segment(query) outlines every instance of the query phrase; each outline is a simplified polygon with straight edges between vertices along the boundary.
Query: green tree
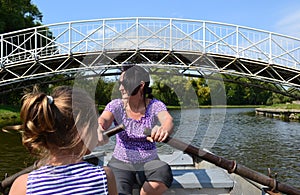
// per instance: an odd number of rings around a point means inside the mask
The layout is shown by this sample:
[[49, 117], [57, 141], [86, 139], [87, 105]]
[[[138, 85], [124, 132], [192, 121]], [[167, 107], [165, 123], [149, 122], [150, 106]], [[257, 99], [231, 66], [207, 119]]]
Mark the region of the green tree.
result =
[[240, 84], [234, 83], [226, 83], [225, 85], [227, 97], [227, 103], [230, 105], [241, 105], [243, 104], [243, 100], [242, 99], [244, 96], [244, 88]]
[[243, 77], [241, 78], [233, 76], [228, 77], [227, 75], [227, 80], [228, 78], [233, 81], [236, 80], [239, 82], [229, 82], [225, 83], [226, 92], [227, 96], [227, 101], [229, 105], [261, 105], [266, 104], [268, 99], [272, 96], [272, 92], [266, 89], [271, 89], [274, 87], [272, 84], [259, 81], [255, 80], [251, 80], [248, 78]]
[[198, 103], [201, 105], [208, 105], [210, 102], [210, 89], [207, 84], [205, 79], [203, 78], [199, 78], [195, 79], [190, 79], [190, 81], [192, 85], [195, 90], [198, 97]]
[[36, 26], [41, 25], [42, 19], [42, 14], [37, 7], [37, 6], [31, 3], [31, 0], [0, 0], [0, 34], [13, 31], [22, 29]]
[[171, 89], [170, 84], [167, 83], [162, 80], [156, 80], [151, 87], [152, 87], [152, 91], [155, 98], [159, 99], [168, 105], [173, 106], [179, 106], [180, 104], [179, 100], [176, 94], [172, 88]]
[[[39, 10], [36, 5], [32, 4], [31, 0], [0, 0], [0, 34], [7, 33], [3, 37], [4, 41], [0, 48], [2, 52], [1, 56], [7, 57], [8, 61], [13, 61], [17, 59], [27, 59], [28, 57], [32, 57], [32, 51], [37, 51], [36, 55], [43, 56], [52, 54], [57, 52], [57, 47], [52, 41], [54, 38], [52, 34], [47, 27], [41, 27], [36, 31], [30, 27], [40, 26], [42, 21], [42, 14]], [[2, 103], [15, 104], [20, 97], [23, 93], [22, 90], [14, 90], [14, 92], [10, 94], [10, 98], [2, 99], [1, 100]], [[24, 85], [25, 86], [31, 86], [37, 82], [34, 80]], [[20, 32], [16, 30], [27, 29]], [[5, 63], [1, 65], [1, 66], [5, 66]], [[36, 32], [34, 36], [31, 35]], [[43, 46], [47, 45], [47, 47]]]
[[178, 106], [182, 104], [182, 103], [186, 104], [186, 97], [184, 92], [185, 90], [186, 84], [188, 80], [178, 73], [178, 72], [166, 69], [155, 69], [154, 74], [150, 74], [153, 82], [151, 86], [152, 90], [152, 92], [155, 98], [159, 99], [168, 105], [173, 106]]
[[289, 102], [291, 101], [291, 98], [283, 95], [281, 94], [275, 93], [273, 92], [271, 97], [269, 97], [266, 103], [267, 105], [278, 104]]
[[119, 96], [120, 92], [118, 90], [118, 85], [116, 81], [105, 80], [105, 79], [101, 77], [98, 81], [98, 82], [95, 95], [96, 103], [99, 105], [105, 105], [111, 101], [113, 99], [118, 98], [113, 96]]
[[[46, 27], [40, 27], [34, 37], [32, 34], [36, 32], [30, 27], [40, 26], [42, 21], [42, 14], [39, 10], [36, 5], [32, 4], [30, 0], [0, 0], [0, 34], [5, 33], [12, 32], [3, 36], [4, 42], [2, 50], [3, 51], [2, 56], [10, 56], [12, 61], [17, 58], [25, 59], [32, 55], [29, 51], [36, 49], [38, 49], [38, 55], [50, 55], [55, 52], [57, 52], [57, 47], [51, 42], [54, 38], [52, 32]], [[26, 31], [18, 32], [13, 32], [21, 29], [27, 29]], [[48, 45], [45, 49], [42, 47]]]

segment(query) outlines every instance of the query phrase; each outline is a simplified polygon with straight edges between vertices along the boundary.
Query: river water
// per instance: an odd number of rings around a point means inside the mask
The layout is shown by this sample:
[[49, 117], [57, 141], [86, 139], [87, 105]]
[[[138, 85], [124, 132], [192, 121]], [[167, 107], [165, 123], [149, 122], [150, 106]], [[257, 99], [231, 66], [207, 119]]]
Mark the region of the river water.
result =
[[[235, 160], [240, 164], [267, 175], [270, 167], [273, 173], [278, 173], [278, 181], [300, 188], [300, 122], [286, 122], [276, 119], [255, 115], [254, 108], [230, 108], [224, 109], [220, 108], [218, 109], [197, 109], [175, 110], [170, 110], [171, 115], [174, 117], [175, 128], [175, 132], [173, 136], [185, 142], [201, 148], [205, 148], [218, 155], [230, 160]], [[21, 144], [21, 136], [17, 133], [6, 133], [0, 132], [0, 180], [2, 180], [5, 173], [12, 174], [30, 165], [33, 161]], [[165, 144], [158, 144], [160, 153], [169, 153], [174, 150]], [[112, 139], [110, 144], [105, 147], [106, 150], [112, 150], [114, 139]]]

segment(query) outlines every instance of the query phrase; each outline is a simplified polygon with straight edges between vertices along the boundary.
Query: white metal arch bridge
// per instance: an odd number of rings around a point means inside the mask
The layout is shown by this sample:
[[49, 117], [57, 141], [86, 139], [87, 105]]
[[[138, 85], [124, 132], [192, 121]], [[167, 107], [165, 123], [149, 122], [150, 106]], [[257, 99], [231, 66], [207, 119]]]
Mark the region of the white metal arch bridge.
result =
[[208, 21], [166, 18], [117, 18], [67, 22], [36, 27], [8, 33], [0, 35], [0, 93], [10, 91], [25, 86], [30, 82], [51, 82], [54, 75], [62, 75], [64, 79], [73, 79], [80, 73], [87, 72], [91, 75], [104, 75], [119, 74], [122, 65], [130, 63], [153, 67], [161, 67], [175, 70], [185, 75], [209, 78], [212, 73], [219, 73], [225, 75], [233, 75], [273, 83], [281, 90], [289, 89], [300, 89], [300, 39], [261, 30], [240, 26]]

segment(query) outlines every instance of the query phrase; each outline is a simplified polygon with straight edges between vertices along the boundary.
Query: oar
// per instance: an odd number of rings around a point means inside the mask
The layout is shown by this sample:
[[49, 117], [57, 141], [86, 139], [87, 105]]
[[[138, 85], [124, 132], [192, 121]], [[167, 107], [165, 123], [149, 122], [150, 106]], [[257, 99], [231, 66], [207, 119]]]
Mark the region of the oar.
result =
[[[36, 169], [36, 165], [34, 164], [24, 169], [19, 172], [18, 172], [13, 175], [6, 178], [2, 181], [1, 182], [0, 188], [0, 192], [5, 193], [5, 190], [12, 185], [12, 184], [16, 178], [23, 174], [28, 173]], [[126, 127], [122, 124], [120, 125], [119, 125], [103, 132], [103, 135], [109, 137], [110, 137], [124, 130], [125, 128]], [[89, 161], [89, 159], [85, 160], [88, 161]]]
[[190, 155], [198, 157], [213, 164], [226, 170], [230, 173], [234, 173], [248, 179], [269, 187], [271, 192], [277, 191], [291, 195], [300, 195], [300, 190], [292, 186], [279, 182], [275, 179], [262, 174], [246, 167], [242, 165], [236, 163], [236, 161], [226, 159], [221, 157], [205, 151], [176, 139], [169, 136], [164, 142], [169, 145]]

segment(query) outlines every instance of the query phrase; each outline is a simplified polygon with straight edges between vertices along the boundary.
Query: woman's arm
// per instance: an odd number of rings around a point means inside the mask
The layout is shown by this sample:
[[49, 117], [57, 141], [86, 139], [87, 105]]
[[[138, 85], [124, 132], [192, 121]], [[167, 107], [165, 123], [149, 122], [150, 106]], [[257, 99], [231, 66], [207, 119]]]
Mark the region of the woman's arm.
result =
[[169, 135], [173, 133], [173, 118], [169, 113], [168, 111], [162, 111], [158, 113], [158, 118], [160, 122], [161, 126], [163, 130], [168, 132]]
[[106, 130], [111, 126], [114, 119], [114, 117], [112, 113], [113, 112], [107, 111], [103, 111], [99, 118], [98, 119], [98, 123], [100, 127], [101, 130], [104, 131]]
[[27, 182], [28, 174], [25, 174], [20, 176], [13, 182], [11, 189], [10, 187], [9, 195], [26, 195], [27, 186]]
[[152, 129], [151, 133], [151, 137], [150, 138], [146, 138], [150, 141], [163, 142], [167, 137], [173, 133], [173, 119], [171, 115], [170, 115], [168, 111], [160, 111], [157, 116], [161, 125], [162, 126], [156, 126]]
[[114, 117], [112, 113], [108, 111], [103, 111], [98, 120], [99, 127], [97, 131], [98, 131], [98, 146], [104, 145], [104, 144], [108, 143], [109, 140], [108, 139], [106, 136], [103, 136], [103, 131], [107, 130], [112, 124]]
[[117, 189], [115, 178], [115, 177], [112, 171], [109, 167], [105, 166], [102, 168], [104, 168], [107, 178], [108, 185], [108, 189], [109, 195], [116, 195], [118, 194]]

